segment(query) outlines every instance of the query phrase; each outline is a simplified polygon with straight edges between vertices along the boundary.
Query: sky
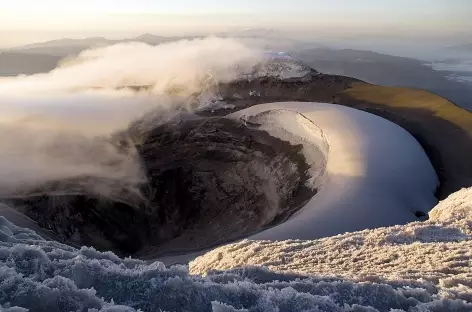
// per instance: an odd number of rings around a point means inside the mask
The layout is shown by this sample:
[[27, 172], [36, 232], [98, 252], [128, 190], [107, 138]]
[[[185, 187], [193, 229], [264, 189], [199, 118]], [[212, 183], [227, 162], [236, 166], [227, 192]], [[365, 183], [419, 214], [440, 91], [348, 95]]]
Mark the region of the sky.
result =
[[304, 35], [314, 34], [363, 35], [381, 35], [402, 37], [423, 36], [458, 36], [467, 37], [472, 30], [472, 1], [468, 0], [286, 0], [139, 0], [82, 0], [78, 1], [58, 0], [0, 0], [0, 46], [9, 46], [63, 37], [84, 37], [91, 36], [124, 37], [146, 32], [164, 35], [185, 35], [209, 33], [241, 28], [263, 27], [287, 31]]

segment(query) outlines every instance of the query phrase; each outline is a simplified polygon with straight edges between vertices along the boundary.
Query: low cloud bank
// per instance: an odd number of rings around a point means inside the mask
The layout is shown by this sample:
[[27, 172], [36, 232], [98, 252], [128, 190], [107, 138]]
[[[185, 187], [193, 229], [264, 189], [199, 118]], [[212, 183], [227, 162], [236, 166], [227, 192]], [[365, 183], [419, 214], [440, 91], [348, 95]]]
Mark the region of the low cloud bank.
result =
[[219, 82], [229, 82], [250, 71], [263, 57], [263, 52], [254, 45], [249, 46], [232, 39], [208, 38], [199, 40], [182, 41], [155, 46], [138, 43], [121, 44], [85, 51], [75, 58], [64, 60], [59, 67], [48, 73], [0, 79], [0, 88], [0, 168], [2, 175], [0, 182], [1, 196], [17, 193], [24, 188], [59, 179], [70, 179], [85, 176], [111, 179], [115, 181], [142, 181], [142, 175], [134, 150], [123, 150], [102, 140], [112, 133], [125, 128], [133, 121], [159, 108], [163, 113], [178, 110], [190, 110], [199, 99], [207, 99]]

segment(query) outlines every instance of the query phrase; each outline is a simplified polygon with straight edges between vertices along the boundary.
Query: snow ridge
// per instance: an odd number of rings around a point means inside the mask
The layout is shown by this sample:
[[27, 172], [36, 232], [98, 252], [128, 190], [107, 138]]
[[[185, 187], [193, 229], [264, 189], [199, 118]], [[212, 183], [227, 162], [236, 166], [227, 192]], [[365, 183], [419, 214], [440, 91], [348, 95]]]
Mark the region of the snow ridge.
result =
[[[122, 259], [109, 252], [103, 253], [87, 247], [77, 249], [39, 237], [34, 231], [18, 227], [0, 216], [0, 311], [16, 312], [21, 311], [215, 311], [396, 311], [422, 312], [427, 311], [472, 311], [472, 275], [470, 263], [472, 256], [472, 188], [462, 190], [437, 206], [431, 213], [431, 219], [426, 222], [347, 234], [314, 241], [260, 242], [246, 241], [216, 249], [187, 266], [166, 267], [160, 262], [148, 263], [130, 258]], [[207, 276], [194, 275], [202, 273]]]
[[335, 278], [345, 278], [358, 282], [397, 283], [406, 283], [411, 286], [415, 285], [424, 289], [438, 298], [447, 299], [458, 299], [472, 303], [472, 188], [461, 190], [439, 204], [431, 211], [429, 220], [425, 222], [415, 222], [405, 225], [350, 233], [313, 241], [294, 240], [290, 241], [244, 241], [216, 249], [190, 263], [190, 273], [195, 274], [205, 274], [214, 270], [228, 270], [244, 266], [261, 266], [277, 272], [284, 272], [331, 276]]

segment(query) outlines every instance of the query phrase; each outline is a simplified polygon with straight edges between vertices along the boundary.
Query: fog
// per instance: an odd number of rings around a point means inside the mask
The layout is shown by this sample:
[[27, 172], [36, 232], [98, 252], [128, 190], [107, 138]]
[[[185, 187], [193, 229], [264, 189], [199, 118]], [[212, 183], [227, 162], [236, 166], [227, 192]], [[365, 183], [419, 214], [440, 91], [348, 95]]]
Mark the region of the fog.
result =
[[[0, 180], [0, 195], [5, 196], [16, 194], [49, 181], [87, 177], [93, 177], [110, 180], [110, 185], [133, 188], [144, 180], [134, 149], [123, 150], [103, 140], [116, 131], [126, 129], [129, 123], [151, 111], [159, 109], [164, 113], [176, 109], [193, 110], [192, 103], [215, 87], [217, 83], [235, 79], [239, 73], [248, 72], [263, 56], [263, 51], [254, 44], [250, 46], [233, 39], [208, 38], [201, 40], [183, 41], [156, 46], [151, 46], [141, 43], [128, 43], [84, 51], [77, 57], [65, 60], [55, 69], [49, 73], [0, 79], [0, 128], [2, 132], [0, 139], [0, 167], [3, 174]], [[131, 87], [146, 86], [148, 91], [139, 91]], [[104, 192], [102, 184], [98, 192]], [[115, 191], [108, 188], [107, 193]]]

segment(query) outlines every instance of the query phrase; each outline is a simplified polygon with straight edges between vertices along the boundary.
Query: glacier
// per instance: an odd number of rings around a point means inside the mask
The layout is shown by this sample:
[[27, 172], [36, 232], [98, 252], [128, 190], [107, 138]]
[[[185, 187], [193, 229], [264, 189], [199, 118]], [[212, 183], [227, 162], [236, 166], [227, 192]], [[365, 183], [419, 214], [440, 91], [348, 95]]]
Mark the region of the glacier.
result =
[[[283, 223], [253, 235], [250, 239], [263, 240], [311, 239], [330, 236], [342, 233], [398, 224], [404, 224], [417, 219], [415, 215], [416, 210], [426, 214], [437, 202], [434, 193], [438, 184], [436, 173], [423, 149], [409, 133], [397, 125], [377, 116], [344, 106], [324, 103], [296, 102], [280, 102], [256, 105], [230, 114], [229, 118], [252, 120], [271, 135], [303, 146], [303, 153], [311, 167], [308, 171], [311, 176], [312, 186], [319, 189], [318, 193], [303, 207]], [[316, 152], [319, 148], [327, 160], [320, 165], [321, 156]]]
[[75, 248], [42, 238], [32, 230], [17, 226], [0, 216], [0, 310], [9, 312], [30, 311], [210, 311], [220, 312], [241, 311], [404, 311], [414, 312], [433, 311], [472, 311], [472, 188], [459, 191], [437, 205], [430, 213], [430, 219], [425, 222], [415, 222], [405, 225], [350, 233], [312, 241], [245, 241], [215, 249], [187, 265], [167, 266], [159, 262], [150, 263], [129, 258], [122, 259], [110, 252], [100, 252], [88, 247]]

